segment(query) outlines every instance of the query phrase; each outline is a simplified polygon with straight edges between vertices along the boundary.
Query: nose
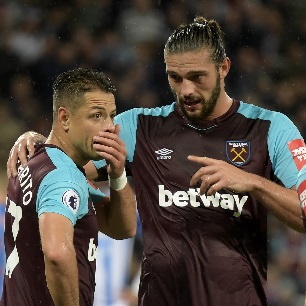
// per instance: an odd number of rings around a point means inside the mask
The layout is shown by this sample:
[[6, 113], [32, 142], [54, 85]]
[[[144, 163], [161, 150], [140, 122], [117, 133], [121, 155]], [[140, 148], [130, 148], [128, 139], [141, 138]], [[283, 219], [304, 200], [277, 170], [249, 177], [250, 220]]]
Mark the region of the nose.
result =
[[194, 86], [193, 82], [187, 79], [183, 79], [182, 83], [181, 84], [180, 93], [178, 93], [182, 96], [186, 97], [190, 96], [194, 94]]
[[109, 117], [108, 117], [103, 121], [102, 125], [102, 129], [103, 131], [112, 132], [112, 134], [115, 130], [115, 126], [112, 119]]

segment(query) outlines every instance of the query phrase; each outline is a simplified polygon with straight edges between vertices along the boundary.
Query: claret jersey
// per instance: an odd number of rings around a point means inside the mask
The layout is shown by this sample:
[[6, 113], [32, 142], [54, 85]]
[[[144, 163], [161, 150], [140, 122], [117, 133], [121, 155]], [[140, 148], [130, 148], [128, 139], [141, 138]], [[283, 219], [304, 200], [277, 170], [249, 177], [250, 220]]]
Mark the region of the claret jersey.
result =
[[[121, 126], [121, 137], [126, 144], [128, 153], [127, 161], [134, 179], [138, 209], [142, 223], [144, 246], [141, 278], [139, 292], [139, 305], [150, 306], [162, 305], [173, 306], [225, 306], [229, 305], [250, 306], [268, 305], [265, 291], [267, 263], [267, 209], [249, 194], [241, 194], [226, 190], [221, 190], [210, 196], [199, 195], [199, 186], [190, 186], [190, 178], [200, 166], [187, 160], [188, 155], [204, 156], [226, 161], [241, 169], [261, 176], [276, 182], [288, 188], [294, 187], [297, 179], [297, 169], [287, 142], [303, 139], [291, 121], [283, 114], [266, 110], [256, 106], [235, 100], [227, 113], [217, 119], [193, 125], [182, 116], [175, 103], [163, 107], [151, 109], [132, 109], [117, 116], [114, 121]], [[104, 161], [95, 162], [97, 169], [103, 174]]]
[[79, 278], [80, 300], [80, 306], [92, 306], [95, 284], [95, 263], [97, 244], [98, 226], [94, 208], [89, 194], [87, 181], [83, 171], [61, 150], [57, 147], [52, 145], [40, 145], [24, 169], [19, 165], [18, 176], [9, 180], [6, 203], [5, 230], [4, 236], [6, 256], [6, 265], [1, 306], [32, 306], [41, 305], [45, 306], [54, 305], [46, 283], [45, 274], [44, 256], [41, 247], [38, 218], [42, 213], [51, 212], [60, 214], [68, 218], [74, 226], [74, 245], [77, 258]]

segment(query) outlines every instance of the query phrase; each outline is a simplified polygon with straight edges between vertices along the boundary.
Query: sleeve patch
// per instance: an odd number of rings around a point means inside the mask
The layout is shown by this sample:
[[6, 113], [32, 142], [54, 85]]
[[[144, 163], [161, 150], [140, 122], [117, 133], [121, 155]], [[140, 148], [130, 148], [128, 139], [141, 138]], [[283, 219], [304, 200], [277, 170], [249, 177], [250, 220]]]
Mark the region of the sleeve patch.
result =
[[74, 215], [78, 211], [80, 203], [80, 198], [78, 194], [73, 190], [66, 190], [62, 196], [62, 203], [73, 211]]
[[291, 152], [295, 163], [298, 170], [300, 171], [302, 168], [306, 163], [306, 146], [303, 140], [301, 139], [296, 139], [289, 142], [288, 141], [288, 146]]

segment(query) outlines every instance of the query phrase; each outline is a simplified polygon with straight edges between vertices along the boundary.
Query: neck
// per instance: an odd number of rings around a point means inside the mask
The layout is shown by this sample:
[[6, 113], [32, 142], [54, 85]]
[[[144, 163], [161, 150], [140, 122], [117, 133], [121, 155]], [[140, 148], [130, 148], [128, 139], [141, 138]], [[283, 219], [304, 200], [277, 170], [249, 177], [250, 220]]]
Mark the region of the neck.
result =
[[212, 120], [222, 116], [223, 115], [229, 110], [233, 103], [233, 99], [232, 98], [228, 96], [226, 92], [223, 92], [223, 94], [221, 94], [218, 100], [212, 115], [205, 119], [210, 120]]
[[89, 160], [84, 160], [77, 152], [75, 148], [68, 138], [66, 133], [64, 132], [58, 131], [55, 127], [50, 133], [45, 143], [55, 145], [64, 151], [66, 155], [67, 155], [79, 166], [83, 167], [88, 161]]

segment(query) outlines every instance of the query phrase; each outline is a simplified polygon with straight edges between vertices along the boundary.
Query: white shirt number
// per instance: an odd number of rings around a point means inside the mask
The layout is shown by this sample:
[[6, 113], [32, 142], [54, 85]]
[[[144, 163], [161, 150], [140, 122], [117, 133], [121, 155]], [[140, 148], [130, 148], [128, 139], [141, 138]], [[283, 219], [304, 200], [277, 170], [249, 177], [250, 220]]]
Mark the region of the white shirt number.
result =
[[[12, 232], [13, 238], [15, 242], [16, 243], [16, 239], [19, 231], [19, 223], [22, 217], [22, 209], [21, 207], [16, 205], [13, 201], [9, 200], [9, 202], [7, 212], [11, 214], [15, 219], [12, 225]], [[19, 255], [17, 249], [17, 247], [15, 243], [14, 249], [9, 256], [8, 256], [6, 264], [5, 275], [8, 275], [9, 278], [11, 278], [13, 271], [19, 262]]]

